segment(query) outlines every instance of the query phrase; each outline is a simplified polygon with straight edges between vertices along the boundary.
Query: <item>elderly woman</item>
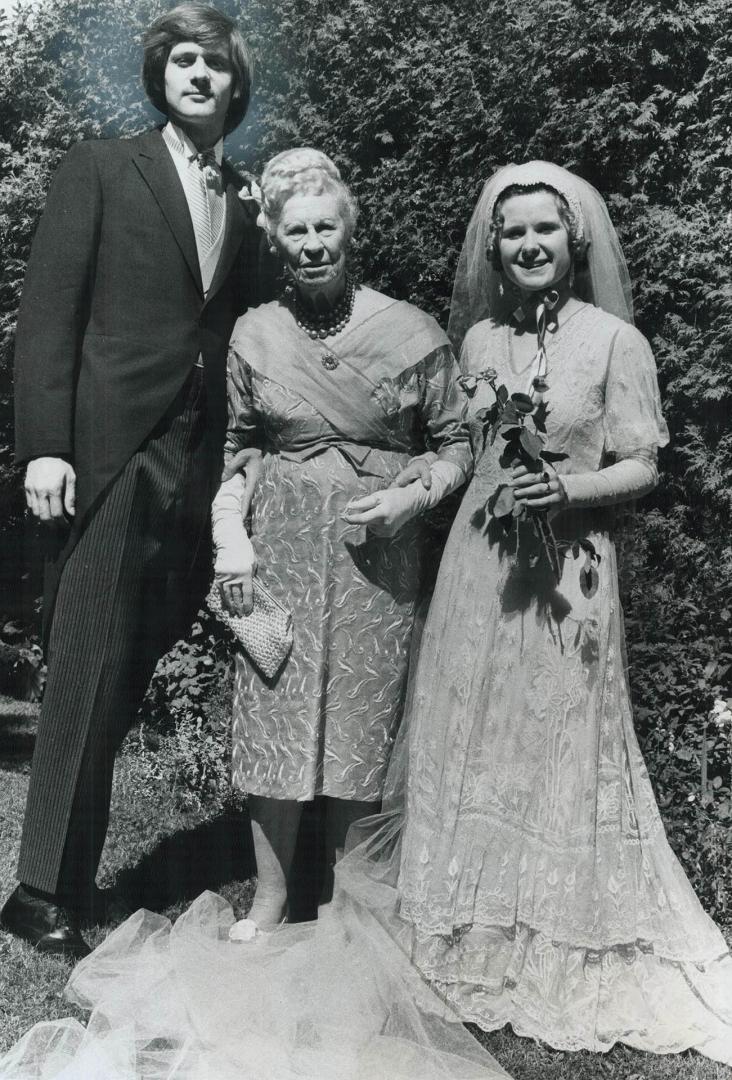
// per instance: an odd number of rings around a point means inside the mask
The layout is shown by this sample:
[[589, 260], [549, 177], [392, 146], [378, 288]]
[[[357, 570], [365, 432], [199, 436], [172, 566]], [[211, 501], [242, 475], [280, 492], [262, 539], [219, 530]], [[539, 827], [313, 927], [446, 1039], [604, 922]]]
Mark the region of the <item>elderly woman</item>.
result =
[[[356, 218], [356, 203], [331, 160], [314, 149], [297, 149], [276, 156], [264, 170], [262, 223], [290, 281], [281, 299], [252, 310], [236, 324], [230, 347], [230, 419], [226, 451], [229, 460], [248, 448], [259, 448], [265, 457], [251, 499], [251, 536], [242, 525], [243, 478], [238, 475], [224, 484], [214, 506], [216, 577], [231, 613], [251, 610], [253, 573], [293, 612], [294, 646], [281, 671], [268, 680], [242, 652], [237, 655], [233, 716], [233, 783], [248, 794], [259, 880], [248, 930], [273, 926], [286, 915], [286, 888], [303, 802], [327, 796], [327, 846], [331, 862], [351, 821], [378, 807], [391, 747], [402, 707], [413, 620], [427, 562], [435, 557], [424, 522], [414, 516], [464, 481], [472, 459], [460, 421], [455, 363], [446, 337], [433, 320], [409, 304], [356, 284], [347, 269], [347, 254]], [[429, 487], [388, 488], [409, 457], [427, 448], [436, 451]]]

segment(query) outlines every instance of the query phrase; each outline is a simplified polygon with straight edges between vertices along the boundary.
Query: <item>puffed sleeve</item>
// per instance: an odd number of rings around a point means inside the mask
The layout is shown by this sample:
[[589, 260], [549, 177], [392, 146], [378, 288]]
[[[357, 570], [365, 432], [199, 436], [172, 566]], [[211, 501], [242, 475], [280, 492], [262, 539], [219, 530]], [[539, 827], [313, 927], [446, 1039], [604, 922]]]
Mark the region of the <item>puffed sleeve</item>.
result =
[[655, 362], [649, 343], [638, 330], [628, 324], [623, 324], [618, 330], [612, 343], [606, 378], [604, 422], [605, 430], [605, 450], [619, 458], [629, 456], [643, 450], [656, 450], [669, 442], [668, 428], [662, 414]]
[[261, 417], [256, 408], [253, 391], [251, 367], [232, 344], [229, 349], [227, 382], [228, 394], [228, 424], [224, 450], [225, 463], [229, 462], [239, 451], [251, 448], [262, 448], [264, 443]]
[[452, 348], [447, 344], [435, 349], [424, 361], [424, 377], [421, 390], [421, 416], [427, 448], [438, 453], [440, 460], [452, 462], [460, 467], [466, 479], [472, 474], [473, 460], [468, 431], [462, 417], [462, 396], [457, 382], [460, 372]]

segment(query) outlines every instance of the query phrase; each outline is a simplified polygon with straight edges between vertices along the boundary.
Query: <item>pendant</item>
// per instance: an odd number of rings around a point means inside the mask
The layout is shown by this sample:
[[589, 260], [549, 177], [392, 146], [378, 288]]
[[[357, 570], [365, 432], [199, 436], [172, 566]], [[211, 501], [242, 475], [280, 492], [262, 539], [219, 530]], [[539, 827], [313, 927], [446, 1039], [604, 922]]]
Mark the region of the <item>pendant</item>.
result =
[[321, 358], [321, 362], [324, 368], [329, 371], [335, 370], [339, 366], [340, 360], [332, 354], [326, 351], [323, 354]]

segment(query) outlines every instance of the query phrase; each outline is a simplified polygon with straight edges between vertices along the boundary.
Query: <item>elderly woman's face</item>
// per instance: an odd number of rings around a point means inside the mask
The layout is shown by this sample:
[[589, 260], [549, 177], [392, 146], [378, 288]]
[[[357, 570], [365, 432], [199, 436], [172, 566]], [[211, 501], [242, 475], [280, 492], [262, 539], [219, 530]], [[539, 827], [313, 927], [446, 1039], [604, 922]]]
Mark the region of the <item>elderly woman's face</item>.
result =
[[317, 195], [293, 195], [284, 205], [273, 240], [285, 265], [300, 290], [307, 292], [317, 292], [345, 277], [347, 240], [347, 228], [336, 194], [324, 194]]
[[501, 207], [503, 223], [499, 244], [501, 263], [506, 277], [524, 292], [542, 291], [555, 286], [568, 274], [571, 264], [568, 232], [559, 214], [556, 197], [550, 191], [534, 191], [509, 197]]

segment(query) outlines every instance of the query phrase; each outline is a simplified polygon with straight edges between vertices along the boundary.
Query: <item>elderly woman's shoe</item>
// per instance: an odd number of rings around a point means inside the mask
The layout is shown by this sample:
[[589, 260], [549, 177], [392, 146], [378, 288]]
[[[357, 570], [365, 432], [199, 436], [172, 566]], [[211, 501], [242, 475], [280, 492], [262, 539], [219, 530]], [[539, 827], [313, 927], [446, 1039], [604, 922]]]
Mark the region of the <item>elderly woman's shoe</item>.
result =
[[288, 921], [288, 916], [286, 912], [278, 923], [264, 928], [260, 927], [256, 921], [250, 918], [245, 918], [234, 923], [229, 931], [229, 940], [237, 942], [248, 942], [259, 936], [266, 936], [273, 932], [280, 926], [285, 925]]

